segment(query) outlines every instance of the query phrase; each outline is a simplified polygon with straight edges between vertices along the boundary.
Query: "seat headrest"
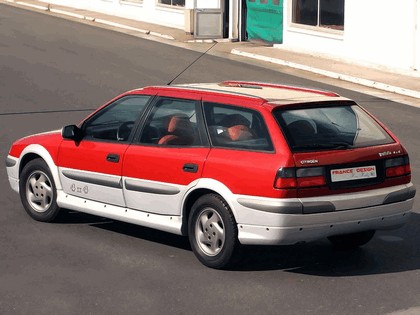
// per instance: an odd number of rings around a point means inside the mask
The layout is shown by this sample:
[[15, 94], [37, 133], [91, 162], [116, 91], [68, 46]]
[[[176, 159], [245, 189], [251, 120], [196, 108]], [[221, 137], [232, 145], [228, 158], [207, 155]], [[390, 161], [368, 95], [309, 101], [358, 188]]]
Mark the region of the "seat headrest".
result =
[[176, 115], [178, 116], [176, 116], [171, 117], [171, 118], [168, 125], [168, 132], [174, 135], [183, 136], [188, 135], [192, 135], [193, 133], [193, 128], [191, 123], [188, 118], [189, 117], [183, 116]]
[[288, 128], [291, 133], [295, 133], [299, 135], [311, 135], [315, 134], [315, 130], [311, 123], [309, 121], [305, 120], [298, 120], [293, 122], [288, 125]]
[[250, 130], [247, 126], [243, 125], [235, 125], [233, 126], [228, 128], [227, 131], [230, 138], [233, 141], [249, 140], [253, 138], [253, 136]]
[[158, 144], [169, 145], [193, 145], [195, 137], [194, 134], [194, 129], [191, 122], [187, 116], [176, 115], [171, 117], [168, 125], [167, 130], [168, 134], [164, 136], [159, 140]]

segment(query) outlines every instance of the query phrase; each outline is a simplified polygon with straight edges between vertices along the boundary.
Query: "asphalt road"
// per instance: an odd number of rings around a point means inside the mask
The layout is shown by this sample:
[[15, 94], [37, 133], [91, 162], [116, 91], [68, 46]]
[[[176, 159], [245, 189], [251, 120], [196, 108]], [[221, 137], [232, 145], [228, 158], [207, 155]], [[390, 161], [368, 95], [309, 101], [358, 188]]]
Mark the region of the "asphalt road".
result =
[[[378, 233], [372, 241], [361, 249], [349, 252], [334, 251], [326, 240], [299, 245], [276, 247], [251, 247], [247, 249], [247, 256], [235, 271], [217, 271], [204, 267], [194, 257], [186, 238], [77, 213], [68, 213], [60, 223], [46, 224], [33, 221], [25, 213], [18, 197], [9, 187], [4, 166], [0, 172], [0, 314], [206, 314], [210, 313], [231, 314], [371, 314], [420, 312], [420, 201], [415, 201], [414, 212], [408, 225], [398, 230]], [[149, 41], [0, 4], [0, 157], [4, 160], [12, 141], [25, 135], [59, 128], [63, 125], [78, 122], [93, 109], [124, 90], [151, 84], [166, 84], [198, 56], [198, 52]], [[214, 56], [205, 56], [177, 79], [176, 83], [205, 82], [233, 79], [270, 81], [312, 86], [333, 90], [356, 100], [376, 115], [392, 129], [405, 144], [411, 155], [413, 181], [420, 187], [420, 164], [419, 109], [313, 81]]]

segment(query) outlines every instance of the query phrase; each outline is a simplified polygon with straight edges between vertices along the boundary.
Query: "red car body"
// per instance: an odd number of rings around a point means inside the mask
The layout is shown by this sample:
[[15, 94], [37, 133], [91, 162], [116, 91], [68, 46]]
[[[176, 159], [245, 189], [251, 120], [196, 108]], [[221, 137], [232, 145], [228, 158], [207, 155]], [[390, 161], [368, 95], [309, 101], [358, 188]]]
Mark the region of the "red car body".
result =
[[[189, 236], [194, 253], [206, 266], [224, 268], [233, 262], [240, 244], [289, 244], [327, 237], [335, 244], [349, 247], [362, 245], [371, 239], [375, 230], [400, 227], [408, 220], [416, 191], [412, 183], [408, 153], [399, 141], [384, 125], [355, 103], [334, 93], [304, 88], [254, 82], [228, 81], [217, 84], [200, 84], [143, 88], [124, 93], [97, 110], [76, 126], [67, 126], [63, 130], [26, 137], [13, 143], [6, 161], [10, 184], [20, 194], [26, 210], [33, 218], [43, 221], [52, 221], [62, 207]], [[42, 195], [44, 187], [49, 193]]]

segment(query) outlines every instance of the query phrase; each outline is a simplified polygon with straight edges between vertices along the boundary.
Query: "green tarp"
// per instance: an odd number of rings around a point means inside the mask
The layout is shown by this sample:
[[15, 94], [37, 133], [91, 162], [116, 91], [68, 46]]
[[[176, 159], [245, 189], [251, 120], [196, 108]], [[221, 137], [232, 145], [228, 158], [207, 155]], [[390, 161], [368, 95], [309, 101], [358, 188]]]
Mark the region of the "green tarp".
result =
[[248, 39], [257, 39], [273, 43], [282, 43], [283, 35], [283, 0], [247, 0], [247, 11], [246, 28], [248, 36]]

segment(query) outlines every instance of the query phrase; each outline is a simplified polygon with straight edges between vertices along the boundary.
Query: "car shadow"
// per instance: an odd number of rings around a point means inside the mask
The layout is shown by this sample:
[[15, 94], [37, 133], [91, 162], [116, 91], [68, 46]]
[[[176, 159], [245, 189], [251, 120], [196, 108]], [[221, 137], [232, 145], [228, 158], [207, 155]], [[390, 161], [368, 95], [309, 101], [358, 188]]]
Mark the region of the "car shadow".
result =
[[153, 242], [186, 250], [191, 251], [191, 248], [187, 237], [161, 231], [154, 229], [114, 220], [101, 217], [72, 210], [62, 209], [62, 212], [54, 222], [56, 224], [86, 224], [93, 227], [125, 235], [136, 238]]
[[367, 275], [400, 272], [420, 269], [420, 232], [418, 228], [420, 224], [420, 214], [413, 213], [405, 226], [397, 230], [383, 231], [378, 231], [370, 242], [364, 246], [351, 250], [336, 250], [327, 239], [308, 243], [286, 246], [251, 246], [244, 248], [240, 261], [234, 270], [241, 271], [281, 270], [289, 272], [311, 275], [334, 277]]
[[76, 211], [64, 209], [61, 209], [60, 213], [58, 215], [54, 220], [55, 225], [56, 224], [90, 224], [88, 225], [95, 224], [101, 224], [109, 222], [112, 222], [112, 220], [105, 218], [84, 213]]
[[[420, 232], [418, 228], [420, 224], [420, 214], [413, 213], [408, 223], [402, 229], [387, 231], [379, 231], [367, 245], [353, 250], [336, 250], [326, 239], [322, 240], [294, 245], [282, 246], [242, 246], [239, 261], [230, 271], [242, 272], [280, 270], [287, 272], [330, 277], [354, 276], [401, 272], [420, 269]], [[177, 248], [183, 250], [192, 251], [187, 237], [181, 236], [127, 223], [107, 219], [77, 212], [69, 211], [60, 221], [65, 224], [88, 224], [93, 227], [122, 234], [139, 239]], [[191, 259], [196, 259], [192, 252]]]
[[191, 251], [191, 248], [187, 237], [165, 232], [154, 229], [149, 228], [127, 223], [116, 221], [109, 221], [111, 222], [90, 224], [90, 225], [101, 229], [123, 234], [132, 237], [156, 243], [173, 247], [180, 249]]

